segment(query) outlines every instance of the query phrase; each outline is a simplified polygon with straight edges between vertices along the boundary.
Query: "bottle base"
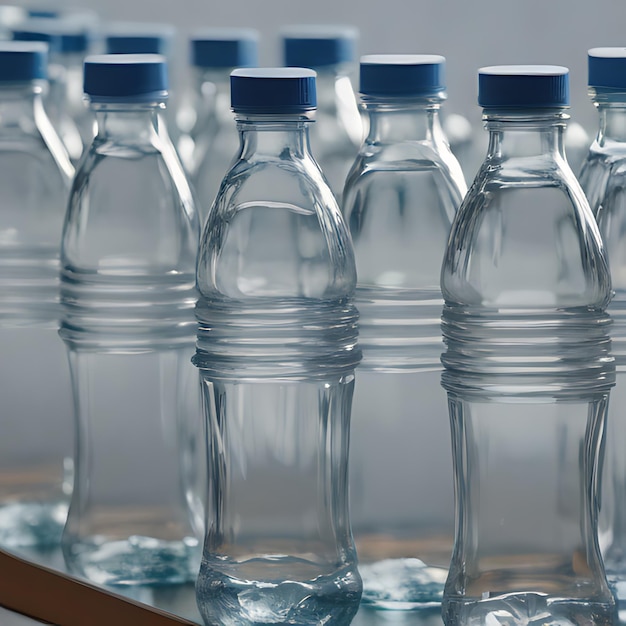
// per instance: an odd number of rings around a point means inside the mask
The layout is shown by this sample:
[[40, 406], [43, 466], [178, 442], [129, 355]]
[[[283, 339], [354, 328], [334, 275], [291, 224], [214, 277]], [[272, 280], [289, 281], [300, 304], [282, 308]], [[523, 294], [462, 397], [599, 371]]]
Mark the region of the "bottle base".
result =
[[15, 548], [31, 548], [44, 549], [59, 546], [68, 511], [68, 503], [15, 502], [0, 505], [0, 546], [10, 549]]
[[99, 584], [111, 586], [180, 584], [193, 581], [197, 572], [197, 558], [198, 544], [196, 538], [188, 538], [182, 541], [166, 541], [144, 536], [132, 536], [126, 540], [94, 542], [93, 543], [64, 541], [64, 554], [67, 567], [71, 572]]
[[440, 606], [442, 600], [444, 587], [447, 576], [447, 569], [429, 566], [417, 558], [401, 558], [399, 559], [386, 559], [373, 563], [359, 564], [359, 571], [363, 580], [363, 589], [362, 604], [373, 608], [387, 610], [411, 610], [430, 609]]
[[442, 615], [445, 626], [513, 626], [587, 626], [591, 623], [595, 626], [612, 626], [616, 621], [615, 605], [611, 602], [589, 601], [567, 598], [556, 598], [539, 593], [511, 593], [480, 600], [475, 600], [464, 598], [449, 598], [444, 601]]
[[323, 575], [307, 581], [288, 580], [287, 573], [282, 581], [260, 581], [236, 578], [212, 569], [199, 575], [196, 587], [198, 608], [206, 624], [219, 624], [223, 626], [270, 626], [288, 624], [296, 626], [309, 626], [314, 623], [326, 626], [349, 624], [358, 610], [361, 593], [361, 580], [352, 568], [346, 568], [331, 575]]

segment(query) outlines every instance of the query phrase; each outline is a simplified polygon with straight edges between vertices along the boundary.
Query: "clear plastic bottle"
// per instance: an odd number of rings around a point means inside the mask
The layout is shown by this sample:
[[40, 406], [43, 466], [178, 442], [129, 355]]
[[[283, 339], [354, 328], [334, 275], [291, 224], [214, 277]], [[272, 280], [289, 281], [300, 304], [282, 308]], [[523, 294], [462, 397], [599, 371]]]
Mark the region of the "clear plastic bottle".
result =
[[611, 333], [617, 372], [615, 389], [611, 393], [607, 429], [605, 465], [600, 523], [600, 541], [608, 578], [622, 606], [626, 601], [626, 468], [623, 451], [626, 438], [626, 294], [626, 241], [623, 236], [626, 225], [626, 81], [624, 74], [626, 67], [626, 48], [597, 48], [589, 50], [589, 93], [599, 113], [599, 130], [582, 168], [580, 180], [601, 231], [609, 259], [614, 297], [609, 308], [613, 321]]
[[454, 505], [446, 396], [440, 385], [442, 344], [440, 326], [442, 300], [439, 284], [442, 261], [452, 219], [466, 191], [463, 173], [445, 138], [438, 115], [445, 96], [445, 58], [437, 55], [369, 55], [361, 58], [360, 73], [361, 106], [370, 131], [347, 178], [343, 198], [343, 212], [354, 242], [358, 277], [357, 302], [363, 360], [357, 372], [351, 438], [351, 517], [364, 587], [362, 605], [377, 608], [414, 609], [440, 604], [453, 543]]
[[347, 174], [354, 160], [363, 137], [362, 125], [350, 76], [355, 63], [358, 32], [355, 27], [331, 25], [298, 25], [282, 28], [284, 66], [313, 68], [317, 73], [318, 106], [315, 125], [311, 130], [311, 145], [317, 160], [336, 198], [340, 199]]
[[238, 150], [239, 138], [230, 107], [230, 73], [236, 67], [255, 67], [258, 62], [258, 32], [250, 29], [229, 29], [215, 28], [196, 33], [191, 39], [191, 61], [195, 71], [192, 108], [195, 121], [188, 135], [194, 147], [188, 162], [197, 196], [201, 219], [205, 218], [214, 200], [220, 185]]
[[455, 471], [456, 509], [455, 546], [444, 593], [443, 616], [447, 625], [613, 624], [614, 603], [606, 581], [597, 539], [597, 502], [599, 454], [610, 388], [614, 383], [614, 362], [610, 353], [609, 318], [605, 311], [611, 296], [611, 281], [601, 238], [584, 195], [564, 156], [563, 141], [569, 102], [569, 70], [556, 66], [498, 66], [479, 70], [479, 98], [489, 136], [488, 154], [453, 222], [442, 270], [442, 290], [445, 302], [442, 325], [445, 343], [443, 384], [448, 393]]
[[62, 544], [68, 570], [102, 584], [128, 585], [177, 583], [194, 579], [199, 556], [198, 533], [191, 526], [185, 500], [184, 456], [190, 411], [196, 411], [197, 372], [190, 363], [194, 342], [195, 266], [199, 229], [191, 191], [172, 145], [158, 128], [167, 94], [166, 59], [156, 55], [103, 55], [86, 57], [84, 87], [97, 121], [97, 134], [79, 168], [73, 184], [63, 235], [61, 266], [62, 336], [69, 351], [77, 413], [77, 442], [75, 486]]
[[309, 150], [308, 129], [315, 106], [315, 73], [307, 68], [238, 69], [231, 74], [231, 96], [241, 140], [239, 155], [223, 181], [202, 233], [196, 280], [200, 294], [195, 314], [199, 323], [195, 364], [200, 369], [209, 444], [207, 532], [197, 587], [197, 603], [206, 624], [347, 624], [357, 610], [362, 589], [349, 523], [347, 470], [350, 411], [355, 368], [361, 356], [357, 344], [357, 312], [353, 304], [356, 274], [350, 237], [335, 200]]
[[82, 136], [77, 124], [71, 114], [68, 95], [71, 88], [68, 82], [70, 78], [68, 68], [65, 64], [68, 59], [76, 55], [80, 58], [72, 63], [82, 68], [82, 60], [90, 42], [88, 32], [76, 22], [40, 18], [42, 19], [32, 19], [17, 26], [13, 31], [13, 39], [20, 41], [35, 41], [46, 42], [50, 48], [49, 81], [50, 87], [45, 102], [46, 110], [72, 161], [76, 163], [82, 154], [84, 146]]
[[0, 42], [0, 265], [0, 396], [2, 403], [0, 443], [0, 546], [4, 548], [27, 547], [48, 547], [58, 545], [66, 516], [72, 484], [72, 401], [70, 375], [63, 343], [58, 336], [58, 250], [73, 168], [59, 138], [46, 115], [42, 100], [46, 85], [47, 47], [44, 43]]

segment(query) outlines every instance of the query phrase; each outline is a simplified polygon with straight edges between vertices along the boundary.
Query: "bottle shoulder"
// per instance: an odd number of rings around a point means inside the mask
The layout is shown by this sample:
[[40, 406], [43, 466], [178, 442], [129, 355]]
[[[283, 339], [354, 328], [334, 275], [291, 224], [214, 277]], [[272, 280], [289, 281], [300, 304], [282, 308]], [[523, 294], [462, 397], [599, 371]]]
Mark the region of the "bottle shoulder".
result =
[[260, 157], [236, 162], [224, 179], [213, 205], [208, 214], [201, 239], [198, 267], [198, 286], [203, 295], [240, 299], [274, 297], [295, 298], [301, 297], [322, 298], [342, 297], [353, 292], [357, 279], [351, 240], [335, 199], [315, 162], [310, 158]]
[[573, 175], [558, 166], [548, 171], [523, 168], [516, 175], [514, 169], [495, 167], [487, 161], [483, 166], [455, 216], [442, 268], [441, 283], [444, 298], [450, 303], [484, 306], [511, 307], [553, 307], [592, 306], [605, 309], [611, 294], [611, 285], [607, 262], [599, 231], [583, 192]]

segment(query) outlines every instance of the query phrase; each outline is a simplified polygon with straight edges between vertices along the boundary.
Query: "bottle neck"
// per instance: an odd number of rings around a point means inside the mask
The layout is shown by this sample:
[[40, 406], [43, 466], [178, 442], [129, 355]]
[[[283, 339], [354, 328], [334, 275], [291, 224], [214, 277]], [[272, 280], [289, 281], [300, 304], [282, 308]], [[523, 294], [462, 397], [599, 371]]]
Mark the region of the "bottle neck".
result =
[[287, 157], [298, 158], [310, 157], [309, 130], [312, 119], [309, 114], [271, 115], [244, 115], [237, 113], [236, 118], [237, 128], [240, 134], [241, 146], [241, 158], [247, 160], [253, 157], [286, 159]]
[[564, 145], [564, 134], [569, 116], [565, 109], [555, 109], [527, 110], [485, 110], [483, 116], [484, 125], [489, 134], [488, 158], [508, 159], [519, 158], [531, 158], [541, 156], [548, 156], [565, 158]]
[[329, 111], [335, 111], [337, 108], [337, 86], [344, 81], [349, 81], [347, 68], [341, 65], [319, 68], [316, 70], [317, 74], [316, 80], [317, 102], [318, 110]]
[[214, 115], [218, 113], [224, 114], [224, 112], [228, 113], [232, 122], [232, 115], [230, 112], [230, 68], [196, 68], [195, 79], [195, 86], [196, 94], [201, 106]]
[[116, 141], [138, 143], [153, 143], [160, 131], [159, 126], [163, 123], [159, 113], [166, 108], [163, 102], [137, 103], [119, 103], [91, 103], [91, 109], [95, 114], [97, 126], [96, 140], [105, 141]]
[[599, 125], [597, 141], [601, 146], [605, 141], [626, 142], [626, 94], [623, 94], [621, 102], [594, 102], [599, 111]]
[[31, 83], [24, 83], [0, 86], [0, 130], [5, 131], [18, 128], [22, 131], [32, 132], [36, 126], [36, 118], [43, 111], [42, 96], [45, 90], [45, 82], [35, 81]]
[[396, 100], [363, 100], [360, 107], [364, 113], [369, 126], [367, 138], [367, 143], [397, 143], [411, 141], [418, 141], [436, 143], [445, 140], [439, 117], [440, 102], [428, 101], [421, 100], [408, 100], [404, 102]]

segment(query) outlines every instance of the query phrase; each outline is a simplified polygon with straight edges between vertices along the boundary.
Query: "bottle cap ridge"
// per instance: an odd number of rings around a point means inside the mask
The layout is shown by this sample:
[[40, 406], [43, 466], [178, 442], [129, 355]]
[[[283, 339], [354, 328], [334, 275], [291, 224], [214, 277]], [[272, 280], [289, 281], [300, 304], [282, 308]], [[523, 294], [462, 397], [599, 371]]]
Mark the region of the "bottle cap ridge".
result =
[[91, 102], [148, 102], [166, 99], [168, 95], [167, 61], [163, 56], [147, 54], [111, 54], [89, 56], [85, 59], [84, 68], [84, 91], [90, 98]]
[[165, 56], [169, 54], [171, 43], [175, 35], [175, 29], [167, 24], [156, 24], [124, 22], [110, 24], [105, 35], [106, 54], [157, 54]]
[[438, 95], [446, 89], [445, 75], [445, 57], [440, 55], [422, 54], [379, 54], [362, 56], [360, 62], [360, 85], [359, 90], [361, 94], [375, 96], [421, 96]]
[[317, 105], [316, 92], [316, 72], [310, 69], [298, 68], [248, 68], [234, 70], [231, 74], [231, 101], [232, 109], [237, 112], [256, 114], [299, 113], [315, 110]]
[[303, 25], [284, 27], [282, 31], [284, 64], [289, 67], [300, 67], [315, 68], [353, 62], [356, 57], [356, 47], [358, 36], [358, 31], [355, 27], [336, 25]]
[[485, 108], [559, 108], [569, 106], [569, 71], [567, 67], [546, 65], [512, 65], [486, 67], [479, 69], [478, 84], [478, 104]]
[[4, 83], [27, 82], [34, 80], [47, 80], [48, 50], [48, 45], [44, 42], [16, 41], [0, 41], [0, 82]]
[[606, 47], [602, 48], [593, 48], [588, 51], [588, 85], [591, 87], [613, 89], [621, 89], [626, 88], [626, 48], [618, 47]]
[[191, 50], [191, 64], [196, 67], [211, 68], [224, 68], [253, 67], [258, 64], [258, 42], [259, 36], [258, 32], [252, 29], [214, 28], [197, 32], [190, 38]]

